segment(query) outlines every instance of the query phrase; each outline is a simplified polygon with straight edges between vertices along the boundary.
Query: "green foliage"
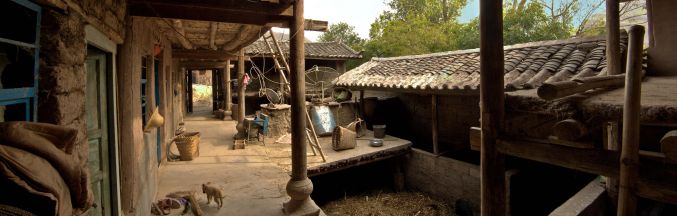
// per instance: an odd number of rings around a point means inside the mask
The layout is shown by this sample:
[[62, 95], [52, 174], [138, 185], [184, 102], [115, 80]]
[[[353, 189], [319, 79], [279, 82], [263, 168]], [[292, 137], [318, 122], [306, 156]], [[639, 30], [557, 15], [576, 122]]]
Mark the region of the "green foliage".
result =
[[452, 36], [454, 29], [458, 28], [458, 24], [457, 19], [460, 14], [461, 10], [466, 4], [467, 0], [392, 0], [388, 5], [393, 9], [390, 11], [385, 11], [372, 25], [370, 31], [370, 39], [367, 43], [365, 51], [370, 55], [379, 56], [394, 56], [419, 54], [446, 51], [454, 48], [456, 41]]
[[[460, 15], [462, 8], [466, 6], [467, 0], [393, 0], [388, 3], [392, 10], [383, 12], [372, 25], [370, 31], [370, 37], [365, 46], [365, 56], [379, 56], [383, 57], [419, 54], [454, 50], [475, 48], [479, 47], [479, 19], [476, 18], [467, 23], [459, 23], [457, 19]], [[599, 4], [582, 5], [578, 0], [508, 0], [504, 6], [504, 44], [512, 44], [546, 40], [566, 39], [572, 37], [577, 31], [574, 25], [574, 19], [588, 19]]]
[[359, 35], [355, 32], [355, 28], [344, 22], [340, 22], [335, 24], [330, 25], [329, 30], [318, 37], [320, 42], [340, 42], [345, 44], [349, 46], [353, 49], [360, 52], [363, 48], [366, 40], [359, 37]]

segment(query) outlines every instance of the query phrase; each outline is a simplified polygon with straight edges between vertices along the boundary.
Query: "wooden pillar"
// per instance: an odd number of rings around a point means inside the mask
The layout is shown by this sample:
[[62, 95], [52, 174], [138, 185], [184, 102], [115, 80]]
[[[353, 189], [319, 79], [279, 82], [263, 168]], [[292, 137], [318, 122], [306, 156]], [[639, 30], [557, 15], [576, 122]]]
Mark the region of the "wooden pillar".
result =
[[480, 0], [480, 70], [481, 74], [480, 81], [481, 119], [481, 160], [480, 164], [481, 188], [481, 214], [487, 216], [506, 215], [506, 191], [505, 178], [504, 155], [498, 152], [496, 146], [503, 125], [504, 109], [504, 79], [503, 75], [504, 67], [502, 5], [502, 0]]
[[244, 120], [245, 112], [245, 87], [244, 82], [245, 64], [244, 49], [239, 50], [238, 61], [238, 124], [242, 124]]
[[291, 178], [286, 187], [287, 193], [291, 199], [283, 205], [283, 211], [289, 215], [318, 215], [321, 211], [310, 197], [313, 190], [313, 185], [311, 181], [307, 176], [306, 118], [305, 83], [304, 28], [304, 0], [295, 0], [293, 7], [293, 18], [290, 24], [290, 32], [292, 36], [290, 40], [290, 46], [291, 68], [290, 72], [291, 96], [291, 127], [292, 149], [292, 165]]
[[[619, 123], [616, 121], [610, 122], [605, 126], [605, 144], [604, 148], [607, 150], [614, 151], [618, 152], [620, 150], [619, 145]], [[606, 190], [608, 195], [611, 199], [613, 206], [617, 208], [618, 192], [618, 184], [619, 186], [618, 178], [609, 176], [606, 176]]]
[[433, 152], [435, 155], [439, 155], [439, 151], [438, 128], [438, 117], [437, 104], [438, 100], [437, 95], [432, 95], [432, 134]]
[[229, 117], [232, 113], [232, 105], [231, 84], [231, 70], [230, 59], [229, 59], [227, 60], [226, 61], [226, 67], [223, 69], [225, 74], [224, 75], [224, 81], [225, 99], [224, 97], [225, 103], [225, 115]]
[[238, 103], [237, 118], [238, 124], [235, 126], [238, 132], [235, 136], [235, 139], [242, 139], [246, 138], [245, 127], [244, 123], [245, 113], [245, 96], [244, 75], [245, 67], [244, 54], [244, 50], [240, 49], [238, 57], [238, 66], [237, 64], [238, 70]]
[[641, 108], [642, 57], [644, 36], [644, 27], [636, 25], [629, 28], [629, 38], [628, 55], [625, 90], [625, 99], [623, 117], [623, 135], [620, 166], [620, 176], [619, 199], [617, 215], [621, 216], [630, 215], [636, 215], [637, 199], [636, 194], [636, 186], [638, 178], [639, 152], [639, 115]]
[[621, 69], [622, 67], [621, 62], [620, 39], [620, 23], [619, 0], [606, 0], [606, 21], [607, 39], [606, 43], [607, 67], [607, 73], [611, 75], [622, 74]]

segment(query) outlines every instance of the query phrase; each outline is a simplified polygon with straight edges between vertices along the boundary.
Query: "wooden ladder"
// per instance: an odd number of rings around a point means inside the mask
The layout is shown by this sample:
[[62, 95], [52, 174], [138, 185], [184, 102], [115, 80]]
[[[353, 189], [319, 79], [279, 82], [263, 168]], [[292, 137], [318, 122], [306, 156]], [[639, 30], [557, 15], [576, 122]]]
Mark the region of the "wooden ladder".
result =
[[[280, 74], [280, 82], [281, 98], [284, 98], [284, 92], [291, 92], [290, 86], [286, 75], [290, 73], [290, 68], [282, 50], [277, 40], [276, 39], [272, 30], [270, 30], [263, 36], [263, 40], [272, 56], [274, 63], [275, 67]], [[319, 152], [322, 158], [323, 162], [326, 162], [326, 159], [320, 146], [318, 138], [313, 125], [312, 120], [308, 112], [308, 109], [304, 109], [305, 111], [307, 123], [306, 135], [309, 142], [308, 143], [311, 148], [313, 155], [317, 156], [316, 148]], [[271, 40], [272, 44], [273, 45], [268, 41]]]

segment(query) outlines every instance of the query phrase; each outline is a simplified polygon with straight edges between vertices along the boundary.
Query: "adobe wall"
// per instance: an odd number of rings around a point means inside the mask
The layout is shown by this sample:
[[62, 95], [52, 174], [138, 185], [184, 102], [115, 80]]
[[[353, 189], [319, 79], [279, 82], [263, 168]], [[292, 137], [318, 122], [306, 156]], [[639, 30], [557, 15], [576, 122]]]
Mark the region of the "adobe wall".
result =
[[[164, 141], [168, 140], [173, 134], [172, 122], [174, 122], [175, 115], [171, 115], [169, 111], [173, 109], [173, 103], [168, 103], [173, 96], [173, 87], [167, 79], [168, 73], [172, 71], [171, 46], [168, 40], [159, 32], [155, 22], [145, 18], [137, 17], [128, 17], [127, 35], [118, 52], [117, 72], [118, 76], [118, 91], [120, 142], [121, 197], [123, 214], [128, 215], [147, 215], [150, 210], [150, 203], [156, 195], [158, 179], [158, 167], [156, 137], [156, 129], [145, 135], [142, 131], [142, 118], [149, 118], [141, 116], [141, 68], [143, 56], [152, 57], [155, 44], [159, 45], [164, 48], [159, 57], [162, 63], [159, 68], [161, 99], [160, 113], [165, 117], [165, 126], [161, 127], [164, 150]], [[155, 93], [152, 87], [154, 83], [152, 58], [149, 58], [147, 97], [147, 107], [149, 115], [155, 108]]]
[[86, 79], [85, 68], [85, 61], [87, 50], [85, 34], [85, 25], [91, 25], [101, 31], [110, 38], [119, 38], [124, 32], [122, 25], [126, 11], [126, 2], [122, 0], [108, 1], [77, 1], [68, 1], [66, 10], [43, 7], [40, 40], [40, 63], [38, 94], [39, 100], [37, 118], [39, 122], [49, 123], [74, 128], [78, 130], [76, 154], [82, 163], [86, 163], [89, 153], [87, 139], [85, 99]]

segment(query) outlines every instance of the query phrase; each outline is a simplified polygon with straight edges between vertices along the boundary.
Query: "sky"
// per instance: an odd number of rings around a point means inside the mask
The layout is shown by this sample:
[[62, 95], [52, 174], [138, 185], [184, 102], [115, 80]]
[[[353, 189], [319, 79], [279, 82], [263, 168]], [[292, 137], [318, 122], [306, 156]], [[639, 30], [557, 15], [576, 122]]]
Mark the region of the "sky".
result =
[[[384, 0], [305, 0], [305, 18], [310, 19], [328, 21], [330, 25], [339, 22], [345, 22], [355, 27], [355, 29], [359, 36], [365, 39], [369, 37], [369, 30], [371, 25], [382, 12], [389, 9]], [[461, 22], [466, 22], [479, 15], [479, 0], [469, 0], [468, 5], [464, 8], [463, 13], [460, 19]], [[305, 37], [315, 42], [321, 33], [321, 32], [306, 31]], [[279, 28], [275, 31], [282, 31]]]

